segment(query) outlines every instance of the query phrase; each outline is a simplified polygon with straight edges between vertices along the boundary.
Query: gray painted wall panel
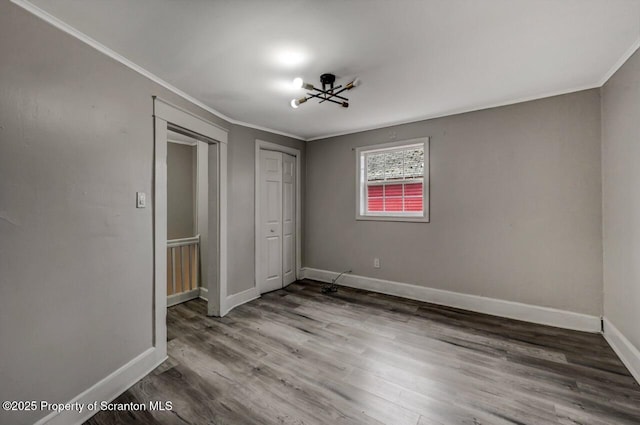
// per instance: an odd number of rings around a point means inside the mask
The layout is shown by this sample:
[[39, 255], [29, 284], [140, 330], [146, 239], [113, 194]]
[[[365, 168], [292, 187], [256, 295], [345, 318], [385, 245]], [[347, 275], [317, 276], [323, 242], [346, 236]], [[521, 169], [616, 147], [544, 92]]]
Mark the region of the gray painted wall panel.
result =
[[[595, 315], [602, 314], [601, 184], [600, 171], [600, 97], [597, 89], [562, 96], [332, 138], [308, 143], [307, 179], [306, 266], [335, 271], [352, 269], [354, 274]], [[431, 136], [431, 223], [372, 222], [355, 220], [355, 147], [424, 136]], [[381, 269], [373, 269], [373, 257], [381, 258]]]
[[[196, 178], [195, 173], [195, 157], [196, 147], [181, 144], [169, 143], [167, 147], [167, 240], [190, 237], [195, 235], [194, 219]], [[209, 171], [215, 173], [216, 167]]]
[[640, 348], [640, 139], [640, 54], [637, 50], [634, 55], [620, 68], [602, 88], [603, 221], [604, 237], [604, 314], [626, 337], [635, 347]]
[[[153, 225], [152, 220], [153, 134], [152, 95], [157, 95], [230, 130], [229, 189], [230, 295], [253, 284], [253, 231], [253, 176], [254, 136], [304, 149], [304, 142], [232, 125], [204, 111], [9, 2], [1, 0], [0, 9], [0, 219], [0, 400], [45, 400], [65, 403], [152, 346]], [[0, 423], [29, 424], [45, 414], [41, 413], [12, 414], [0, 410]], [[135, 209], [135, 191], [148, 193], [148, 208]]]

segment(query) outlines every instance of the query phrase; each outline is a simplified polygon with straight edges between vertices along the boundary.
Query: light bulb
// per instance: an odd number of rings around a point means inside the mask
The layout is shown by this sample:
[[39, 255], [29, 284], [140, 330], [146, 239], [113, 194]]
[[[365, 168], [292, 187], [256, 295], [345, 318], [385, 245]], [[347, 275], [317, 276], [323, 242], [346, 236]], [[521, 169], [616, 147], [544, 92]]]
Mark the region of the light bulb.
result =
[[294, 88], [298, 88], [296, 89], [302, 88], [303, 84], [303, 82], [302, 78], [298, 77], [293, 80], [293, 84]]
[[352, 81], [353, 82], [348, 83], [345, 87], [348, 91], [349, 90], [360, 85], [361, 82], [359, 78], [357, 78]]
[[298, 99], [292, 99], [290, 103], [292, 108], [296, 109], [297, 108], [298, 108], [299, 103]]

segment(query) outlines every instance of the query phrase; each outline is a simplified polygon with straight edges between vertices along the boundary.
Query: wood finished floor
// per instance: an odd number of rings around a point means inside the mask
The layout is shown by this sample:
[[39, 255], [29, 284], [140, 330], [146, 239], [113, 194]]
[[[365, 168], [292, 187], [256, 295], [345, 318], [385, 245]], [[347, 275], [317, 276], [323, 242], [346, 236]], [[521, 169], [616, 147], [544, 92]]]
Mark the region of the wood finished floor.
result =
[[235, 424], [350, 424], [429, 425], [486, 424], [536, 424], [591, 425], [640, 424], [640, 388], [601, 336], [547, 327], [341, 287], [337, 294], [323, 295], [317, 282], [301, 281], [235, 309], [224, 319], [205, 317], [206, 304], [198, 299], [168, 309], [168, 360], [118, 398], [117, 402], [173, 401], [173, 412], [100, 412], [86, 423], [92, 425], [143, 424]]

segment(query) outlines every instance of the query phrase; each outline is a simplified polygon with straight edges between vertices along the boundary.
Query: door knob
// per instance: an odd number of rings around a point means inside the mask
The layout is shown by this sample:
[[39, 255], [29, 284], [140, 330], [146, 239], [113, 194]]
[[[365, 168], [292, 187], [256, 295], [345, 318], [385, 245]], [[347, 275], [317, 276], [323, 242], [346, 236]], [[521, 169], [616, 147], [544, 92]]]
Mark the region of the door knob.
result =
[[274, 230], [272, 229], [269, 231], [272, 233], [274, 233]]

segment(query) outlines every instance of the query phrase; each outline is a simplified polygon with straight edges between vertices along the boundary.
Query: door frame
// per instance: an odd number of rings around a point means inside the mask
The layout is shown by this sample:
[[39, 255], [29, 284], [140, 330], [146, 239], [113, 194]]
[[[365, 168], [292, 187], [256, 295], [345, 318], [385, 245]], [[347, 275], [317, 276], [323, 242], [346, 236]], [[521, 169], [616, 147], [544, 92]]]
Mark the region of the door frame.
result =
[[[218, 180], [219, 188], [217, 192], [218, 220], [218, 233], [217, 255], [218, 267], [217, 286], [208, 290], [208, 311], [210, 315], [218, 315], [225, 310], [223, 305], [227, 295], [227, 154], [228, 130], [221, 127], [154, 95], [153, 100], [154, 136], [153, 225], [153, 252], [154, 268], [153, 291], [153, 345], [159, 357], [166, 358], [167, 333], [166, 316], [167, 299], [166, 294], [167, 248], [167, 126], [179, 127], [214, 141], [218, 146]], [[205, 223], [198, 223], [200, 229]], [[199, 186], [198, 191], [206, 189]]]
[[261, 171], [260, 162], [260, 149], [285, 153], [296, 157], [296, 196], [295, 215], [296, 223], [295, 227], [296, 237], [295, 273], [296, 279], [301, 279], [301, 260], [302, 244], [301, 231], [302, 227], [301, 218], [301, 159], [301, 150], [258, 139], [255, 140], [255, 179], [254, 194], [255, 216], [255, 229], [254, 233], [255, 241], [255, 279], [254, 284], [257, 291], [259, 291], [258, 283], [261, 275], [261, 266], [260, 262], [261, 254], [261, 240], [260, 236], [261, 213], [260, 196], [259, 192]]
[[[194, 136], [189, 136], [193, 141], [176, 140], [167, 138], [168, 144], [174, 144], [188, 146], [195, 149], [195, 157], [192, 164], [196, 168], [194, 191], [193, 218], [193, 237], [198, 237], [199, 241], [197, 255], [203, 259], [207, 259], [208, 253], [209, 224], [208, 209], [208, 190], [209, 186], [208, 181], [209, 177], [208, 172], [208, 155], [209, 143], [198, 139]], [[200, 287], [190, 291], [176, 294], [169, 296], [167, 301], [168, 307], [202, 296], [206, 293], [208, 286], [206, 261], [202, 260], [198, 264], [198, 270], [196, 270], [196, 278], [200, 283]]]

